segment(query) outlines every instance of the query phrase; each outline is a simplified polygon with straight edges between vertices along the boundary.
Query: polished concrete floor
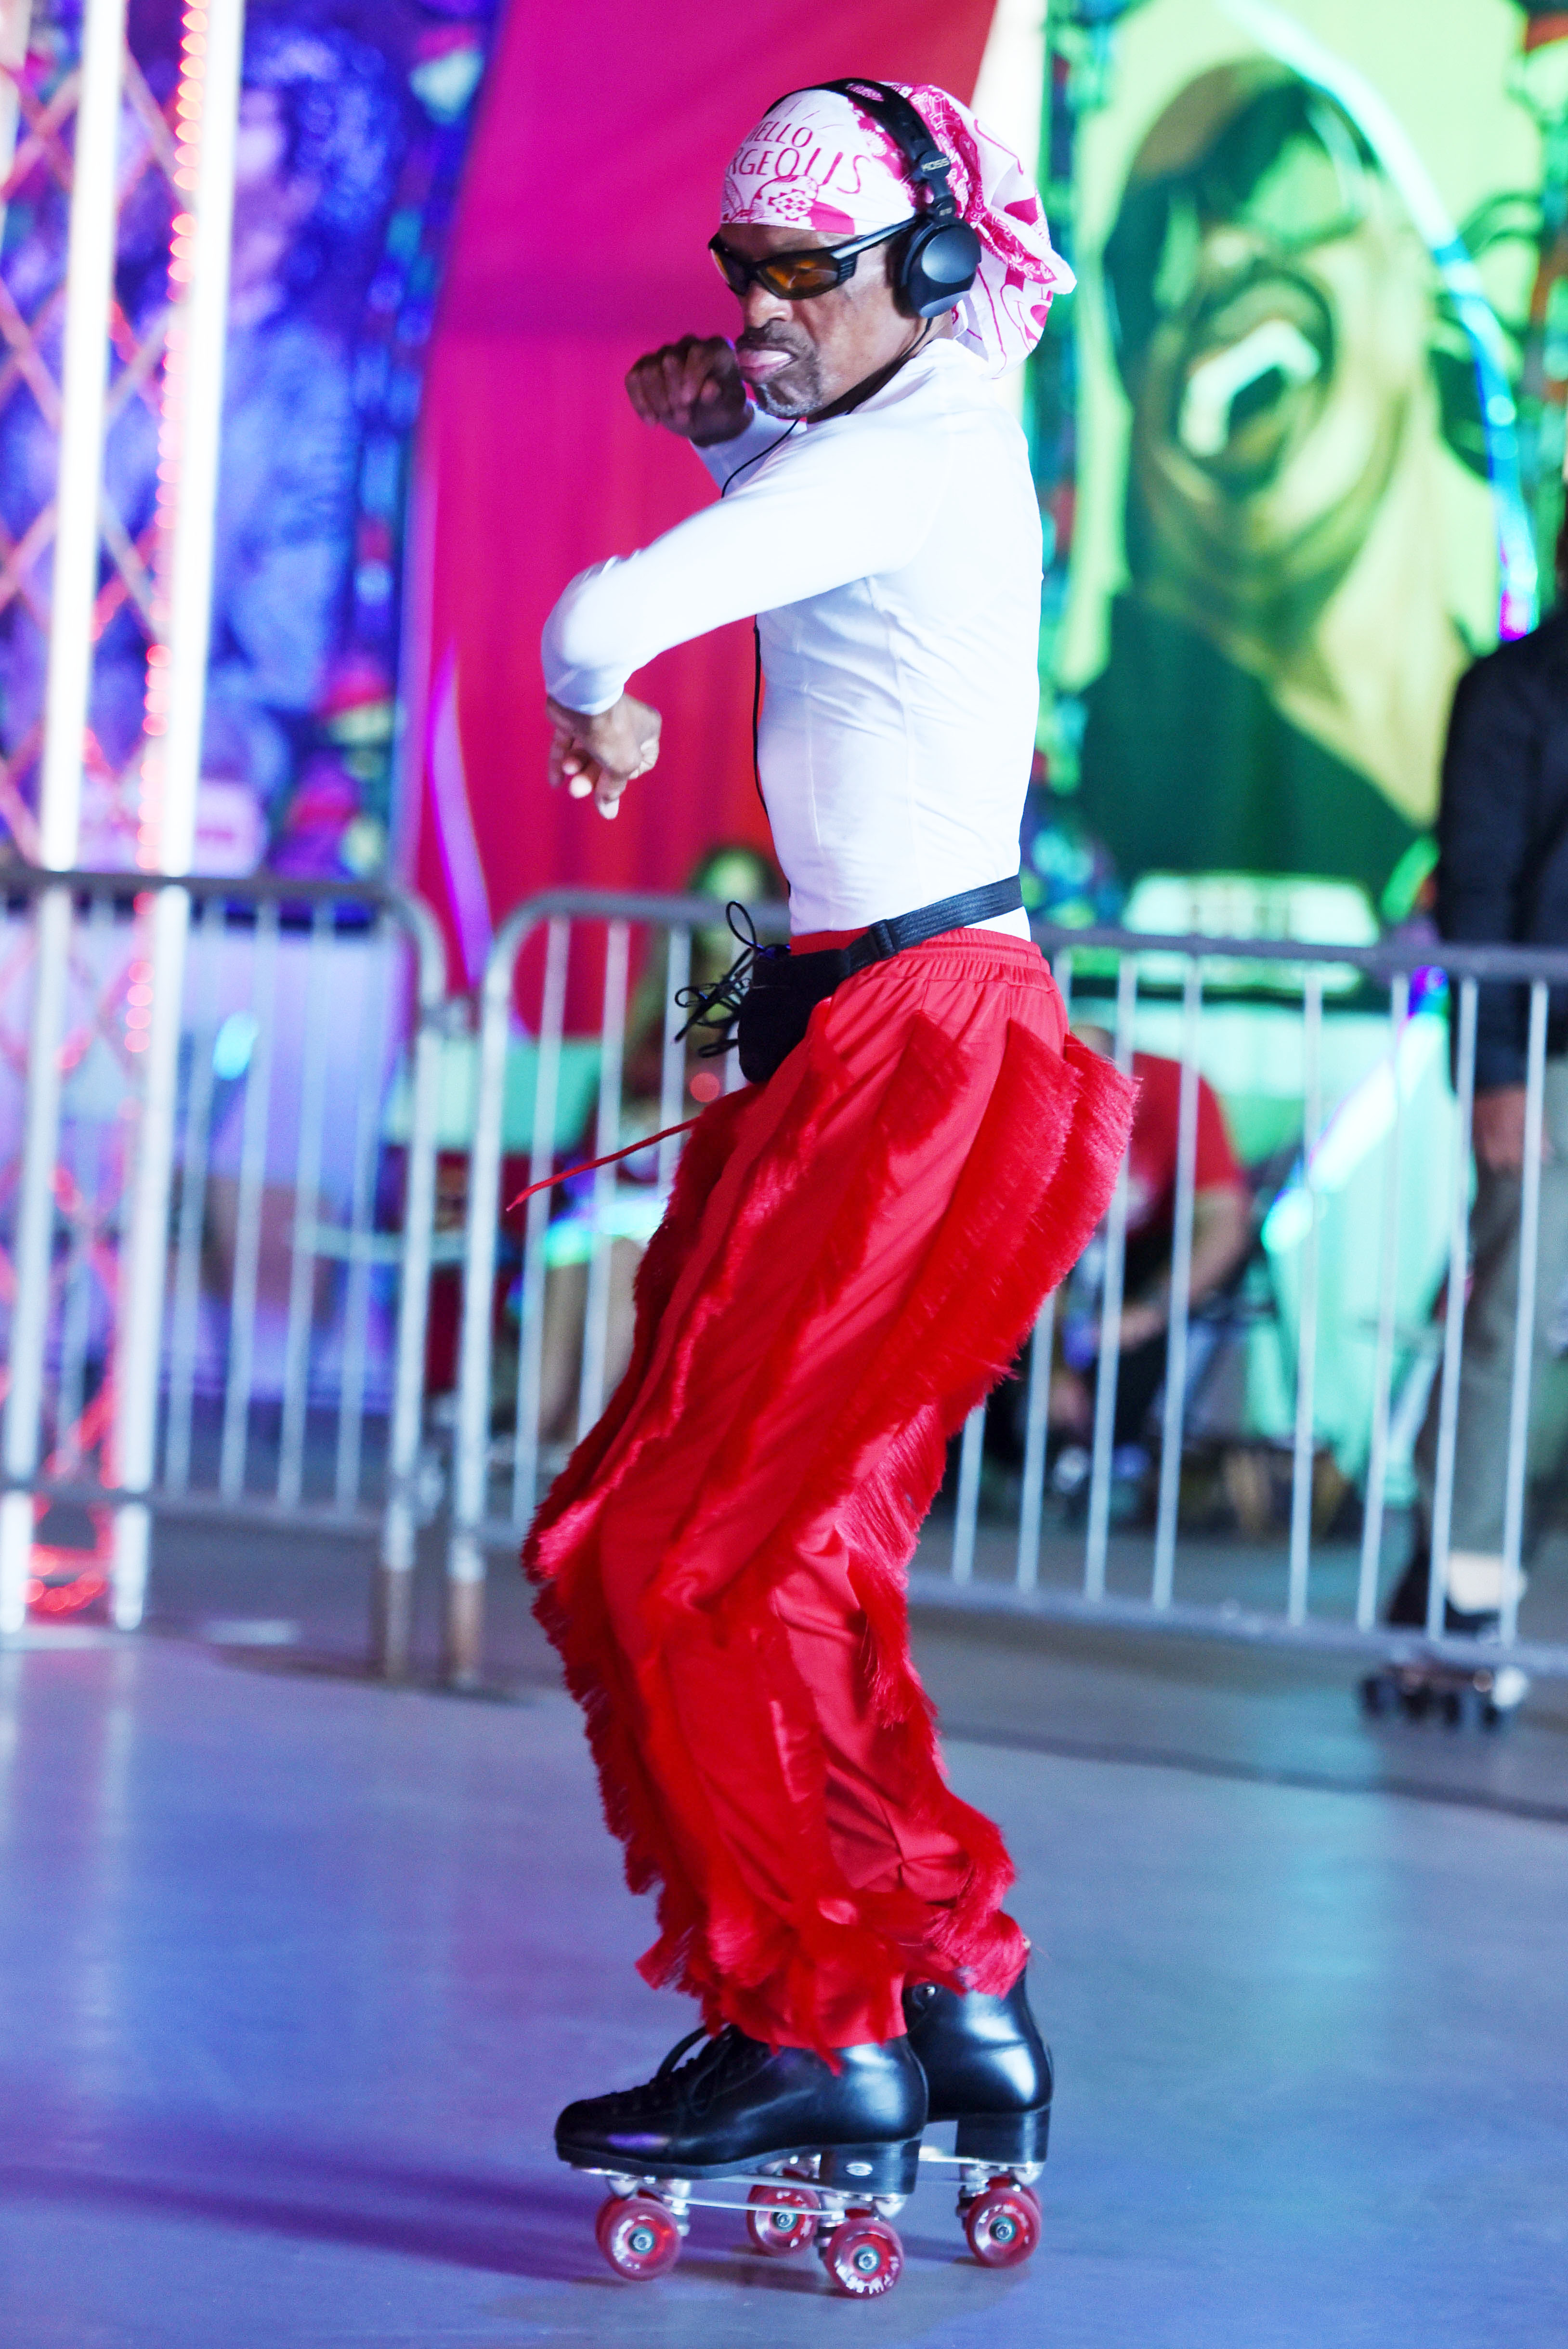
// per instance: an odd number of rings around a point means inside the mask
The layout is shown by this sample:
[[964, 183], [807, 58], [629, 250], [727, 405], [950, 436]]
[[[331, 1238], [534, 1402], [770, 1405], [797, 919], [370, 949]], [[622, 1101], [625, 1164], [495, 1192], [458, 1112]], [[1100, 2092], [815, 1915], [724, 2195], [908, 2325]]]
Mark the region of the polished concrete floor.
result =
[[997, 2349], [1357, 2349], [1374, 2344], [1560, 2349], [1568, 2323], [1568, 1709], [1546, 1690], [1502, 1740], [1357, 1720], [1345, 1665], [923, 1620], [921, 1655], [949, 1720], [954, 1780], [1007, 1826], [1061, 2080], [1040, 2252], [1025, 2271], [986, 2273], [968, 2261], [945, 2192], [924, 2183], [902, 2223], [910, 2263], [892, 2296], [861, 2307], [829, 2296], [816, 2262], [772, 2263], [739, 2250], [733, 2220], [700, 2215], [678, 2270], [653, 2286], [619, 2283], [593, 2245], [595, 2188], [553, 2163], [548, 2126], [562, 2100], [644, 2073], [688, 2023], [685, 2003], [649, 1993], [630, 1971], [650, 1919], [621, 1889], [577, 1723], [510, 1588], [498, 1590], [495, 1688], [479, 1700], [367, 1684], [353, 1669], [366, 1583], [360, 1557], [182, 1539], [162, 1545], [148, 1633], [35, 1633], [0, 1652], [0, 2343], [13, 2349], [284, 2349], [296, 2344], [803, 2344], [844, 2337]]

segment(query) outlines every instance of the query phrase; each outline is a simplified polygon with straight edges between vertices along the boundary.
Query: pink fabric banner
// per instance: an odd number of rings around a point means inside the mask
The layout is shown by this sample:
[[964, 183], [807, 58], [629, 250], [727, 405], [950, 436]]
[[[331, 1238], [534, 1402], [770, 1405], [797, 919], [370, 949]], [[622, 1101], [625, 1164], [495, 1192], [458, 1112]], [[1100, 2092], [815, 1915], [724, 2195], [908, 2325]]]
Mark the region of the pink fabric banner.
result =
[[[692, 452], [634, 419], [622, 388], [625, 370], [643, 350], [686, 332], [733, 332], [737, 312], [704, 248], [717, 222], [724, 170], [738, 139], [773, 98], [814, 78], [868, 73], [973, 95], [994, 0], [849, 0], [807, 11], [780, 0], [676, 0], [661, 9], [615, 5], [510, 9], [476, 140], [428, 380], [422, 449], [435, 524], [429, 555], [428, 677], [449, 683], [451, 707], [411, 713], [410, 740], [425, 746], [416, 866], [418, 885], [444, 913], [458, 970], [483, 928], [453, 903], [452, 876], [469, 853], [442, 837], [461, 789], [494, 921], [531, 891], [557, 883], [675, 889], [712, 843], [768, 836], [750, 774], [750, 630], [737, 626], [660, 657], [638, 683], [665, 714], [663, 754], [647, 787], [634, 786], [614, 826], [547, 786], [538, 635], [564, 583], [587, 564], [641, 545], [713, 494]], [[432, 743], [444, 762], [438, 780], [428, 770]]]

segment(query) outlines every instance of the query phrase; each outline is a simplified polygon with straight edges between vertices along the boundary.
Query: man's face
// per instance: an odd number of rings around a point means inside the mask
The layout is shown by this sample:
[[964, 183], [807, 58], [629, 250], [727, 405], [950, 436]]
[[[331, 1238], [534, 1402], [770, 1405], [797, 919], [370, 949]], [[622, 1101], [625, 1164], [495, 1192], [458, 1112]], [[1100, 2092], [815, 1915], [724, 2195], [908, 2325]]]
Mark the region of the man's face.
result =
[[[896, 307], [887, 275], [887, 256], [897, 245], [874, 247], [858, 256], [854, 274], [837, 288], [802, 301], [785, 301], [754, 281], [740, 302], [745, 324], [735, 344], [739, 365], [758, 406], [769, 415], [789, 419], [816, 413], [904, 354], [919, 326]], [[820, 248], [835, 241], [806, 229], [750, 224], [726, 225], [719, 233], [730, 250], [756, 262], [772, 254]]]

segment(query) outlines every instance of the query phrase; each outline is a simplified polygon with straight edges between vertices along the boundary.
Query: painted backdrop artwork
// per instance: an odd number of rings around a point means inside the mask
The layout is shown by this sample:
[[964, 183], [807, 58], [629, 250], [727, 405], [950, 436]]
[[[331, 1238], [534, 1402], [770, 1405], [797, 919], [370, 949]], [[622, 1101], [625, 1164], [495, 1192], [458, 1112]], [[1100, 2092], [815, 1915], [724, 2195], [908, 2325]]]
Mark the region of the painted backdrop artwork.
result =
[[[317, 0], [315, 5], [254, 0], [247, 11], [239, 127], [209, 685], [196, 856], [199, 869], [370, 876], [386, 867], [392, 833], [402, 543], [409, 446], [458, 178], [490, 39], [486, 0]], [[135, 864], [148, 645], [154, 635], [159, 373], [174, 202], [161, 152], [177, 83], [179, 8], [132, 0], [129, 93], [123, 114], [110, 423], [105, 446], [106, 550], [90, 704], [81, 862], [116, 868]], [[39, 522], [54, 496], [55, 436], [25, 368], [0, 406], [0, 520], [13, 543], [39, 542], [25, 586], [0, 613], [0, 742], [23, 800], [33, 786], [46, 666], [49, 552]], [[5, 296], [33, 330], [44, 366], [57, 375], [68, 197], [46, 150], [12, 191], [0, 264]], [[44, 105], [75, 64], [80, 6], [55, 0], [35, 9], [27, 74]]]
[[[1483, 281], [1452, 227], [1540, 181], [1540, 138], [1510, 88], [1522, 20], [1506, 0], [1440, 0], [1429, 11], [1355, 9], [1344, 0], [1149, 0], [1054, 11], [1056, 147], [1070, 153], [1082, 283], [1067, 393], [1076, 378], [1075, 500], [1056, 504], [1071, 534], [1059, 616], [1048, 605], [1046, 745], [1054, 785], [1131, 882], [1146, 871], [1312, 875], [1357, 884], [1389, 919], [1407, 913], [1428, 865], [1443, 735], [1454, 683], [1476, 653], [1532, 617], [1535, 569], [1512, 401], [1531, 262], [1522, 243], [1495, 241]], [[1063, 431], [1048, 416], [1037, 440], [1049, 506]], [[1419, 13], [1434, 38], [1411, 37]]]

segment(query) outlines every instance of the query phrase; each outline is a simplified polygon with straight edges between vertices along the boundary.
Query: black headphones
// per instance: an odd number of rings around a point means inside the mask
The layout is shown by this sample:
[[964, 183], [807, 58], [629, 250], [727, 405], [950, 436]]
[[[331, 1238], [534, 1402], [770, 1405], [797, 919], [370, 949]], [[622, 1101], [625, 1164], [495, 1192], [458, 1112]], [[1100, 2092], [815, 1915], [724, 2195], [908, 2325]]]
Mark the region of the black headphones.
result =
[[[982, 247], [975, 231], [961, 218], [948, 184], [952, 163], [915, 107], [896, 89], [876, 81], [844, 79], [801, 87], [819, 88], [844, 96], [884, 129], [899, 147], [917, 187], [924, 186], [930, 200], [900, 247], [893, 291], [914, 316], [931, 319], [952, 308], [972, 286], [981, 264]], [[785, 104], [782, 98], [769, 113]]]

